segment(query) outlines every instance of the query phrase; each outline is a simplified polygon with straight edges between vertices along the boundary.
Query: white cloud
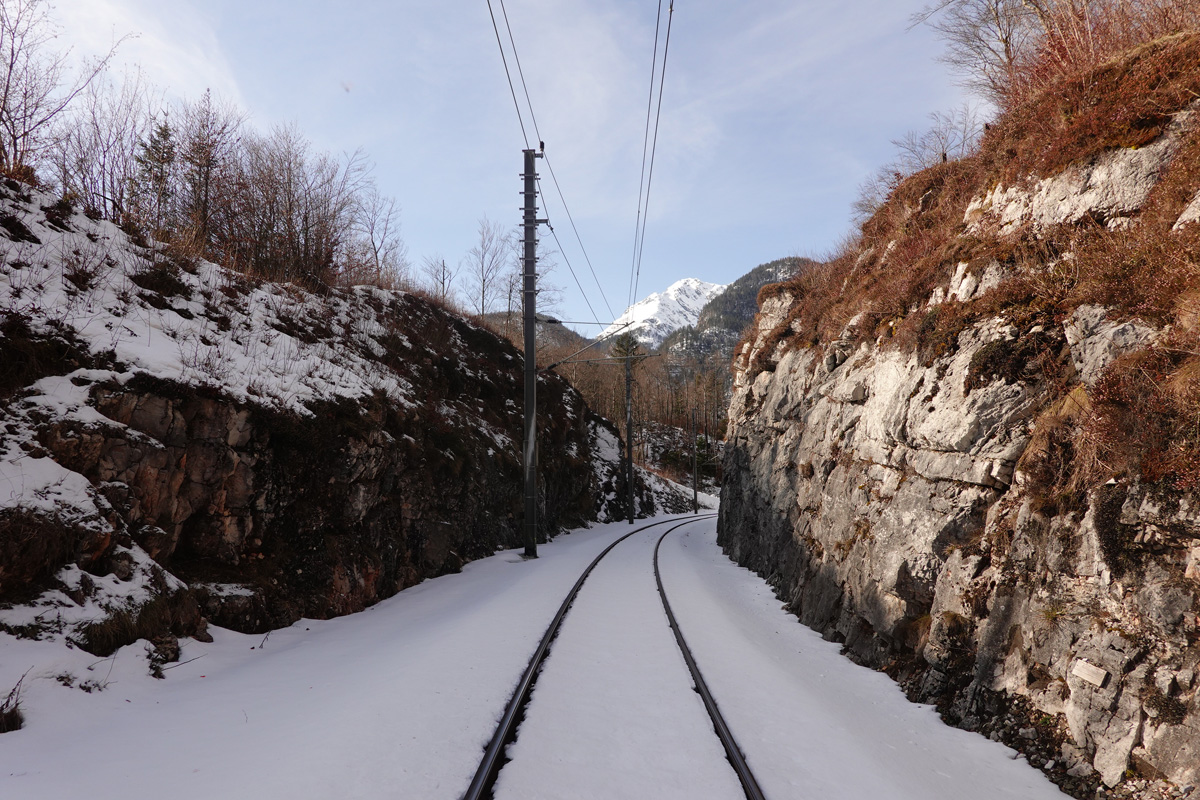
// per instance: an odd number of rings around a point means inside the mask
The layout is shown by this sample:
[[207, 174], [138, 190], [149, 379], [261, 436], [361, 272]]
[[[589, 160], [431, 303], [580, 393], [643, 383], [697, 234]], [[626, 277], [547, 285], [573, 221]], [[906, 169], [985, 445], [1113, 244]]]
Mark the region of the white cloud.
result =
[[218, 40], [213, 20], [192, 3], [183, 0], [56, 0], [54, 17], [62, 26], [64, 39], [79, 55], [87, 57], [105, 53], [115, 41], [128, 34], [134, 34], [120, 45], [116, 61], [117, 65], [138, 65], [152, 82], [173, 97], [194, 98], [207, 89], [228, 100], [240, 103], [241, 95], [236, 78]]

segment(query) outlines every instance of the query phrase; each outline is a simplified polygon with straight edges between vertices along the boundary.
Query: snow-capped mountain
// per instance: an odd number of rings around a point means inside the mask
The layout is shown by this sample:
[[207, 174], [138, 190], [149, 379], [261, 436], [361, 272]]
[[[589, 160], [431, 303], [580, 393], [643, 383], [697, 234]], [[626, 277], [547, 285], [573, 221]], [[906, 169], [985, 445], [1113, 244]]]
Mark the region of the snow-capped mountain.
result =
[[661, 293], [654, 293], [630, 306], [601, 336], [607, 336], [616, 332], [628, 323], [632, 323], [625, 330], [633, 332], [644, 346], [651, 349], [658, 347], [671, 332], [688, 325], [695, 325], [701, 310], [708, 302], [726, 289], [727, 285], [707, 283], [693, 278], [686, 278], [676, 282]]

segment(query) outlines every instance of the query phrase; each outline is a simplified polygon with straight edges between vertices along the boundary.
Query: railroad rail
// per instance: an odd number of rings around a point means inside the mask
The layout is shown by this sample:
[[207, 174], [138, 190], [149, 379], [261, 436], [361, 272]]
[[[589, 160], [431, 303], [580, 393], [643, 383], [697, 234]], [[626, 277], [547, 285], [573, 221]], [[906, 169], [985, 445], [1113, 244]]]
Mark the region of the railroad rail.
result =
[[645, 525], [620, 537], [605, 548], [586, 568], [565, 598], [551, 621], [514, 690], [481, 760], [471, 784], [462, 800], [487, 800], [493, 796], [494, 785], [501, 769], [506, 762], [505, 749], [515, 740], [542, 666], [549, 653], [563, 621], [582, 587], [596, 566], [618, 545], [633, 536], [653, 528], [676, 523], [663, 533], [655, 547], [653, 560], [657, 588], [672, 631], [717, 734], [749, 800], [765, 800], [761, 791], [700, 672], [675, 619], [664, 589], [658, 563], [658, 552], [663, 540], [672, 532], [700, 520], [714, 518], [714, 513], [683, 519], [665, 520]]

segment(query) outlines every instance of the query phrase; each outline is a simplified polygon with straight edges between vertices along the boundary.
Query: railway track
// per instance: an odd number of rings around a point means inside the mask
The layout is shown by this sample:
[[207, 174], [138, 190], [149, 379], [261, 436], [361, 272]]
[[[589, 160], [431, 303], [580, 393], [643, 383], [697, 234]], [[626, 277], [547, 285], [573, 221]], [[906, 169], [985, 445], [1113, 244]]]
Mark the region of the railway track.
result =
[[717, 704], [707, 686], [675, 618], [663, 585], [658, 563], [658, 552], [663, 540], [674, 531], [716, 515], [709, 514], [682, 520], [668, 520], [644, 525], [614, 541], [591, 562], [566, 596], [548, 627], [516, 686], [476, 771], [474, 778], [463, 798], [467, 800], [481, 800], [492, 798], [497, 779], [508, 760], [505, 752], [517, 739], [520, 726], [526, 715], [538, 677], [574, 602], [593, 571], [615, 548], [630, 538], [654, 529], [669, 526], [660, 536], [654, 547], [653, 562], [656, 588], [669, 626], [690, 673], [695, 691], [699, 694], [728, 760], [748, 800], [762, 800], [764, 796], [721, 714]]

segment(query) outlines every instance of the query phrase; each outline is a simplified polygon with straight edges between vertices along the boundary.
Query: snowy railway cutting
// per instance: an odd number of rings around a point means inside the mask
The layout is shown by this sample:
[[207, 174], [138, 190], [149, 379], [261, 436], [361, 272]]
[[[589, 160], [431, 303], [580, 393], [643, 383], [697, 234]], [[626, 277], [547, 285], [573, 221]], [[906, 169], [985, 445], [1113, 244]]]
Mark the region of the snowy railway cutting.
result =
[[[144, 652], [129, 646], [105, 660], [42, 642], [13, 640], [0, 671], [39, 665], [28, 677], [26, 701], [38, 713], [37, 724], [9, 735], [0, 751], [0, 797], [39, 800], [73, 796], [207, 798], [218, 796], [323, 800], [330, 797], [452, 800], [463, 796], [511, 696], [561, 601], [595, 557], [631, 530], [623, 521], [575, 531], [542, 546], [535, 561], [508, 550], [465, 565], [462, 573], [430, 579], [359, 614], [328, 620], [304, 619], [265, 638], [213, 627], [214, 643], [184, 640], [179, 664], [160, 682], [146, 675]], [[690, 516], [655, 519], [660, 529], [688, 521], [660, 543], [660, 577], [703, 675], [768, 799], [877, 797], [940, 800], [1062, 797], [1052, 784], [1008, 747], [944, 725], [931, 707], [910, 704], [889, 677], [850, 663], [833, 644], [796, 622], [761, 579], [728, 561], [715, 542], [715, 522]], [[675, 798], [725, 800], [744, 796], [663, 617], [651, 564], [658, 537], [642, 534], [620, 544], [592, 571], [541, 673], [524, 725], [496, 785], [495, 798]], [[71, 675], [95, 688], [90, 694], [64, 687], [57, 677]]]

